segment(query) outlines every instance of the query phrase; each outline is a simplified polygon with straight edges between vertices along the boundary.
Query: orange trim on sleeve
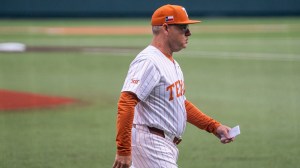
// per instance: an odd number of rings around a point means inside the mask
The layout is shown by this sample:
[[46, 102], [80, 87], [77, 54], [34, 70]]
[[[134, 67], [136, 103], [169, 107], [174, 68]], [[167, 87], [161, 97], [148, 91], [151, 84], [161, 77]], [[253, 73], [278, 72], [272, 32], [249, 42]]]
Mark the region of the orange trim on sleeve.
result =
[[116, 138], [117, 150], [117, 154], [123, 156], [127, 156], [131, 155], [131, 131], [133, 122], [134, 114], [134, 109], [137, 104], [139, 100], [135, 94], [130, 92], [122, 92], [120, 96], [118, 104], [117, 125], [117, 133]]
[[186, 99], [185, 104], [187, 115], [187, 121], [192, 124], [199, 128], [207, 131], [208, 132], [216, 134], [216, 130], [221, 124], [215, 120], [205, 114], [199, 109], [197, 107], [187, 100]]

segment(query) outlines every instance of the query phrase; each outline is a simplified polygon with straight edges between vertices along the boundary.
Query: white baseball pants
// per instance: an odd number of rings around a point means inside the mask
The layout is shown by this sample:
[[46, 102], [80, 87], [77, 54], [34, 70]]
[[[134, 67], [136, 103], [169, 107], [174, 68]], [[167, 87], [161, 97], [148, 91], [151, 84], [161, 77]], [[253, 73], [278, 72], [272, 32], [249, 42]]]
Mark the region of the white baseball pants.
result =
[[179, 152], [177, 147], [176, 146], [172, 141], [154, 134], [150, 133], [148, 128], [144, 126], [138, 126], [140, 127], [132, 128], [132, 164], [131, 168], [178, 168], [177, 161]]

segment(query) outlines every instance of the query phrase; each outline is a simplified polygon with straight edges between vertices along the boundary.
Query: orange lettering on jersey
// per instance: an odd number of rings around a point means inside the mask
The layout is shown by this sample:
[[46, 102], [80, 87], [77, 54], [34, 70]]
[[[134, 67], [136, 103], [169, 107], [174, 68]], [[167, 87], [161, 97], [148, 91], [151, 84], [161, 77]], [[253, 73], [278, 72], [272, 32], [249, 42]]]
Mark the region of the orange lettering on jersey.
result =
[[173, 91], [174, 83], [172, 84], [169, 86], [168, 86], [166, 90], [170, 92], [169, 101], [173, 100], [174, 99], [173, 96]]
[[173, 94], [173, 89], [175, 86], [176, 96], [177, 98], [184, 95], [185, 91], [184, 86], [184, 82], [181, 80], [179, 80], [177, 81], [172, 84], [168, 86], [166, 90], [169, 91], [170, 94], [168, 95], [170, 95], [169, 98], [170, 101], [174, 99]]
[[139, 80], [131, 79], [131, 83], [136, 84], [138, 84]]
[[[182, 91], [182, 88], [181, 81], [179, 80], [175, 82], [176, 92], [176, 96], [178, 97], [182, 96], [181, 89]], [[179, 85], [179, 86], [178, 87], [178, 85]]]

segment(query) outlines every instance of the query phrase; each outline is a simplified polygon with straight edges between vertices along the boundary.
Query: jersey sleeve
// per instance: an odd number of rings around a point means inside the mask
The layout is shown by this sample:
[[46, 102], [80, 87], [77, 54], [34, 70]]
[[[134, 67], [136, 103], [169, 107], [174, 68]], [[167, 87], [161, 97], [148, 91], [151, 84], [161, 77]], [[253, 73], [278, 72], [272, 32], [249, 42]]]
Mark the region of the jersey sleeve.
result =
[[122, 92], [120, 96], [118, 104], [117, 125], [117, 134], [116, 138], [117, 150], [118, 155], [127, 156], [131, 154], [131, 131], [134, 115], [134, 109], [138, 102], [139, 101], [136, 96], [128, 92]]
[[144, 60], [136, 60], [131, 63], [128, 73], [123, 86], [122, 91], [129, 91], [135, 93], [140, 100], [142, 101], [146, 100], [146, 99], [153, 89], [158, 83], [160, 79], [160, 74], [157, 68], [152, 61], [147, 59], [142, 59]]
[[187, 121], [192, 124], [201, 129], [205, 130], [210, 133], [214, 133], [216, 136], [216, 131], [217, 129], [221, 124], [217, 121], [203, 113], [203, 112], [190, 102], [187, 100], [186, 99], [185, 104], [187, 115]]

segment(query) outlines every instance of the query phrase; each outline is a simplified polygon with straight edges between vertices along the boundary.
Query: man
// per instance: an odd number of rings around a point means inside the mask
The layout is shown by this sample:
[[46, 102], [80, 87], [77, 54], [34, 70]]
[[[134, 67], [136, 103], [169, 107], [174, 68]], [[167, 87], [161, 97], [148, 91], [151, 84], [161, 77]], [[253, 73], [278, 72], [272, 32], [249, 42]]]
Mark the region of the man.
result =
[[186, 121], [202, 129], [214, 134], [220, 139], [222, 143], [228, 143], [233, 141], [234, 137], [229, 137], [228, 133], [230, 128], [221, 124], [203, 113], [189, 101], [185, 97], [184, 81], [183, 74], [178, 63], [173, 58], [173, 52], [177, 52], [187, 47], [188, 41], [188, 37], [192, 35], [187, 25], [201, 22], [189, 19], [185, 8], [175, 5], [164, 5], [156, 10], [152, 16], [151, 25], [152, 25], [153, 37], [151, 44], [141, 52], [137, 56], [132, 62], [125, 80], [119, 100], [118, 104], [117, 127], [117, 135], [116, 140], [117, 148], [117, 152], [113, 168], [127, 168], [131, 166], [133, 168], [177, 168], [178, 149], [176, 145], [180, 143], [182, 135], [186, 126]]

